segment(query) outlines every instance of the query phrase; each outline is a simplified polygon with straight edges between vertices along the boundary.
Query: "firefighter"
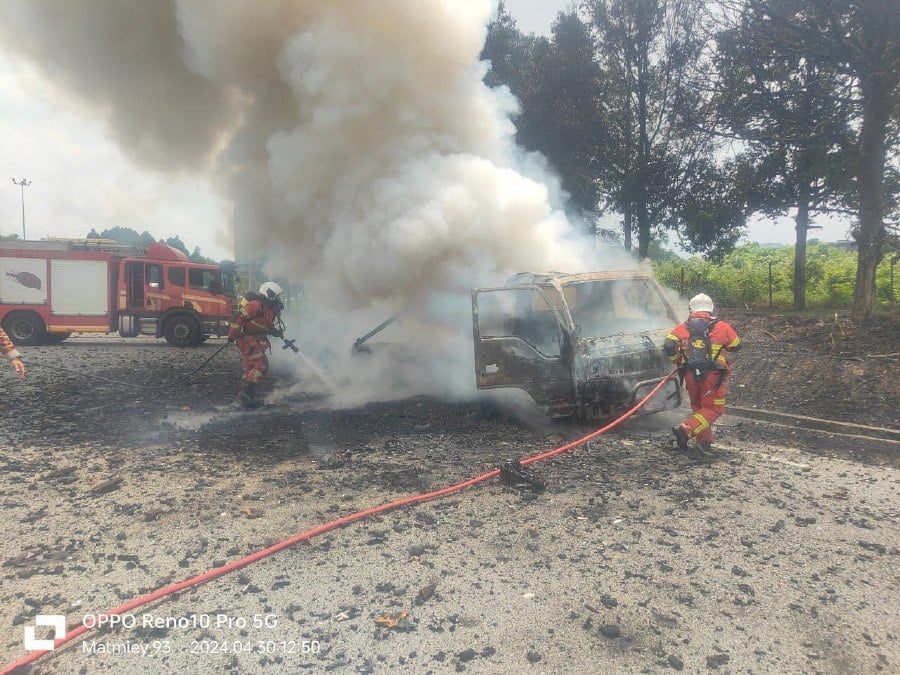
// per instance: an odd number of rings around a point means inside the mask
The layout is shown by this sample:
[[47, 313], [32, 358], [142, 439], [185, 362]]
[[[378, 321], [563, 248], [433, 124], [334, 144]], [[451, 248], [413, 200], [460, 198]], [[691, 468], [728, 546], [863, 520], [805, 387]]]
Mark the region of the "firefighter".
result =
[[242, 374], [240, 391], [234, 402], [236, 408], [250, 409], [258, 407], [262, 404], [256, 399], [257, 387], [263, 380], [268, 369], [267, 351], [272, 349], [267, 336], [283, 337], [283, 325], [280, 314], [284, 307], [282, 303], [282, 289], [276, 282], [264, 282], [259, 289], [259, 293], [247, 292], [243, 301], [239, 312], [231, 323], [228, 334], [228, 342], [235, 342], [242, 355]]
[[713, 438], [712, 425], [723, 413], [727, 395], [726, 378], [732, 370], [725, 357], [725, 352], [737, 352], [742, 346], [739, 337], [731, 325], [713, 316], [714, 308], [712, 299], [708, 295], [700, 293], [689, 300], [689, 316], [685, 322], [674, 327], [663, 344], [663, 353], [678, 367], [688, 393], [693, 414], [672, 429], [679, 449], [686, 450], [690, 439], [695, 439], [698, 448], [707, 452], [711, 450]]
[[26, 369], [21, 357], [21, 354], [16, 350], [14, 345], [2, 328], [0, 328], [0, 353], [8, 359], [11, 365], [16, 372], [19, 379], [24, 380], [26, 373]]

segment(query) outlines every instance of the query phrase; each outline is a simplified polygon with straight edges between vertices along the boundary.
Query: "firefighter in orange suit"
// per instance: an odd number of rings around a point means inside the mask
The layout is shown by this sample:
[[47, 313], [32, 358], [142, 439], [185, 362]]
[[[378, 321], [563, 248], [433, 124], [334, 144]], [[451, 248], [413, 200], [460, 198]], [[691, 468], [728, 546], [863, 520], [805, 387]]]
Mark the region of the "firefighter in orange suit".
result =
[[235, 407], [247, 409], [257, 408], [261, 404], [256, 400], [257, 386], [263, 380], [268, 369], [268, 361], [266, 353], [271, 347], [267, 336], [283, 337], [283, 326], [280, 315], [283, 308], [281, 287], [275, 282], [266, 282], [261, 285], [258, 293], [248, 292], [241, 304], [240, 311], [231, 323], [228, 334], [229, 342], [234, 341], [242, 355], [242, 375], [240, 392], [234, 402]]
[[21, 358], [21, 354], [16, 350], [14, 345], [2, 328], [0, 328], [0, 353], [7, 358], [16, 372], [19, 379], [24, 380], [26, 373], [26, 368]]
[[705, 294], [698, 294], [689, 301], [689, 317], [685, 322], [674, 327], [664, 342], [663, 353], [678, 367], [688, 393], [693, 414], [672, 429], [679, 449], [687, 450], [689, 439], [694, 438], [699, 449], [706, 451], [712, 450], [712, 424], [723, 414], [727, 394], [726, 377], [732, 372], [725, 356], [726, 352], [737, 352], [741, 347], [740, 338], [730, 324], [713, 316], [714, 307], [711, 298]]

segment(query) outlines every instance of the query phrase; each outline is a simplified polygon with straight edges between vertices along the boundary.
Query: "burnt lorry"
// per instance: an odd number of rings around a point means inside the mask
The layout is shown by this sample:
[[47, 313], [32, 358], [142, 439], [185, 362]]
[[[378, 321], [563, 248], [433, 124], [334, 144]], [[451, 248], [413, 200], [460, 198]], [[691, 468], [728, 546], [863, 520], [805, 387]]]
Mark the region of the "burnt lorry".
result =
[[[480, 389], [515, 387], [524, 390], [552, 417], [574, 417], [584, 419], [607, 419], [620, 415], [644, 397], [671, 371], [671, 365], [661, 351], [663, 340], [678, 319], [658, 284], [647, 274], [630, 270], [569, 274], [553, 272], [516, 274], [503, 287], [473, 289], [472, 303], [476, 385]], [[677, 408], [681, 402], [681, 388], [673, 378], [640, 410], [639, 415]]]

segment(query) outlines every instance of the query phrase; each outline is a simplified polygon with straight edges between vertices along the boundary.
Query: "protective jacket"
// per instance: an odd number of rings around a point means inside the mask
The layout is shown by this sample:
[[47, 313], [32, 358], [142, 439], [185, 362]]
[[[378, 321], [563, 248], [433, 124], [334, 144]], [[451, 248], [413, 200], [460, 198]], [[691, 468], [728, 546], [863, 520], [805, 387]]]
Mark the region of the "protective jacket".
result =
[[230, 325], [228, 337], [234, 340], [243, 357], [242, 372], [242, 382], [254, 384], [260, 382], [264, 377], [268, 369], [268, 360], [265, 353], [271, 348], [267, 335], [281, 335], [279, 327], [280, 319], [280, 312], [283, 307], [279, 301], [269, 299], [256, 293], [248, 292], [241, 304], [240, 310]]
[[11, 361], [17, 358], [21, 358], [21, 354], [16, 349], [14, 345], [2, 328], [0, 328], [0, 353], [10, 361]]
[[[740, 339], [731, 325], [724, 321], [715, 319], [709, 312], [692, 312], [687, 319], [700, 318], [705, 320], [711, 324], [709, 331], [710, 345], [716, 369], [723, 370], [729, 375], [731, 370], [726, 357], [726, 352], [737, 352], [741, 347]], [[676, 325], [667, 336], [663, 346], [663, 351], [672, 363], [677, 366], [681, 366], [686, 360], [689, 347], [690, 333], [686, 322]]]
[[[707, 322], [712, 364], [710, 369], [699, 374], [692, 370], [684, 371], [684, 384], [688, 393], [693, 414], [679, 425], [689, 438], [695, 438], [698, 444], [706, 445], [713, 441], [712, 425], [724, 412], [727, 394], [726, 376], [732, 372], [726, 357], [726, 352], [737, 352], [742, 346], [739, 337], [731, 325], [724, 321], [715, 319], [709, 312], [691, 312], [687, 320], [701, 318]], [[686, 322], [674, 327], [663, 344], [663, 351], [673, 364], [681, 368], [686, 361], [690, 347], [691, 333]]]

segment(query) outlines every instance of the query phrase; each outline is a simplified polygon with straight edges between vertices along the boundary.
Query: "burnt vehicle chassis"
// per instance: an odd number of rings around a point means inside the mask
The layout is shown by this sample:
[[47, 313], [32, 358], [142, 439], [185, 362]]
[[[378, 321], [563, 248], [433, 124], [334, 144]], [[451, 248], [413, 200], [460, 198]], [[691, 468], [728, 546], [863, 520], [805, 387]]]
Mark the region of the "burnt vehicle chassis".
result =
[[[677, 317], [657, 284], [649, 275], [631, 270], [570, 275], [562, 273], [524, 273], [513, 276], [505, 287], [473, 289], [472, 302], [476, 384], [479, 389], [517, 387], [527, 392], [552, 417], [575, 417], [583, 419], [607, 419], [622, 414], [650, 392], [672, 369], [660, 346]], [[681, 404], [681, 390], [677, 382], [671, 379], [638, 413], [645, 414], [676, 408]]]

